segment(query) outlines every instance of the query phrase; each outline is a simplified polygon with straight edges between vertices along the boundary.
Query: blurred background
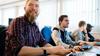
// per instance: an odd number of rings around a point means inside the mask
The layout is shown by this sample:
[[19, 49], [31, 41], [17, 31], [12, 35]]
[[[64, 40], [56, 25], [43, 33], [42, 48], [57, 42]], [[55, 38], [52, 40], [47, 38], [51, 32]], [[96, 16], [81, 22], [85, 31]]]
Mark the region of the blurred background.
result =
[[[97, 37], [100, 37], [100, 5], [99, 7], [100, 3], [100, 0], [40, 0], [40, 10], [39, 15], [37, 20], [36, 20], [38, 25], [39, 25], [40, 30], [45, 26], [49, 26], [53, 27], [58, 24], [58, 20], [59, 16], [65, 14], [69, 16], [69, 26], [68, 30], [71, 31], [72, 31], [78, 28], [78, 22], [81, 20], [83, 20], [87, 22], [88, 23], [89, 23], [94, 26], [93, 31], [92, 30], [93, 34]], [[0, 25], [8, 26], [10, 21], [15, 18], [19, 16], [23, 16], [24, 14], [24, 6], [25, 0], [0, 0]]]

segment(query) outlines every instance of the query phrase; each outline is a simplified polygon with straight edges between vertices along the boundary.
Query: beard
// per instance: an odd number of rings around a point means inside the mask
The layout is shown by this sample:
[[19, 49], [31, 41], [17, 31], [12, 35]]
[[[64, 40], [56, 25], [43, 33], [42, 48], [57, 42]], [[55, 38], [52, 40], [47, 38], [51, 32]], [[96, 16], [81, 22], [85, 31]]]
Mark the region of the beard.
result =
[[36, 21], [35, 20], [38, 15], [38, 13], [36, 12], [26, 12], [26, 16], [27, 16], [30, 22]]

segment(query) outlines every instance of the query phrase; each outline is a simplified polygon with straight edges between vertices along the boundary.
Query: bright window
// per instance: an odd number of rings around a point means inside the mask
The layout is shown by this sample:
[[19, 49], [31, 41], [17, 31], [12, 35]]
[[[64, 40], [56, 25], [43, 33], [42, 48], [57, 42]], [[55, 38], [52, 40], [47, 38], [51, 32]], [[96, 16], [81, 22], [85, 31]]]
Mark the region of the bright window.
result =
[[1, 9], [0, 12], [0, 26], [2, 21]]
[[38, 23], [36, 24], [39, 24], [40, 29], [45, 26], [55, 26], [57, 23], [57, 0], [44, 0], [46, 1], [41, 1], [40, 4], [40, 8], [39, 17], [38, 15], [37, 21]]
[[[95, 4], [96, 3], [95, 0], [63, 0], [63, 3], [62, 4], [63, 4], [63, 7], [62, 7], [62, 14], [67, 14], [69, 16], [70, 24], [69, 24], [69, 27], [71, 30], [73, 29], [73, 30], [78, 27], [78, 24], [80, 20], [83, 20], [86, 21], [87, 23], [91, 23], [92, 25], [95, 25], [96, 22], [95, 21], [96, 20], [96, 14], [95, 14], [96, 12], [95, 12], [96, 11], [96, 7], [95, 7], [96, 5]], [[74, 29], [73, 29], [74, 28]]]
[[18, 16], [23, 16], [25, 12], [24, 11], [24, 6], [19, 6], [18, 9]]
[[3, 25], [8, 26], [9, 22], [9, 18], [15, 18], [15, 13], [16, 15], [15, 8], [15, 7], [11, 8], [5, 8], [3, 11], [3, 17], [2, 21], [3, 19], [2, 23]]

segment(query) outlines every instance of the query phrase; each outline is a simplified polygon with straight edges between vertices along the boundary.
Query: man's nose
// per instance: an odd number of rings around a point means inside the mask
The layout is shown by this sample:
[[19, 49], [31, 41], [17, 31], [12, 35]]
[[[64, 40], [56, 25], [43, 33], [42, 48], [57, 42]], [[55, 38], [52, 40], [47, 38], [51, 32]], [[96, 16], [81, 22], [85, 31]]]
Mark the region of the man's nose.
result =
[[35, 4], [33, 7], [34, 10], [37, 10], [38, 8], [37, 4], [36, 6]]
[[69, 23], [70, 22], [66, 23], [69, 24]]
[[32, 10], [36, 10], [36, 9], [33, 5]]

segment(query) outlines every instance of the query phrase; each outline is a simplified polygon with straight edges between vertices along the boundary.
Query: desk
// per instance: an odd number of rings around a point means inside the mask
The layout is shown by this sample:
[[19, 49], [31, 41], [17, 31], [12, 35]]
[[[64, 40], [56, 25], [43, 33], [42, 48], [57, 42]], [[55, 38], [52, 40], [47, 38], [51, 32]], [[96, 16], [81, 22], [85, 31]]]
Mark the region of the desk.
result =
[[[75, 56], [98, 56], [95, 54], [100, 54], [100, 46], [96, 46], [92, 47], [92, 49], [82, 52], [77, 52]], [[65, 56], [68, 56], [72, 53], [69, 54]]]
[[91, 47], [93, 48], [84, 52], [90, 52], [98, 54], [100, 54], [100, 46], [93, 46], [95, 47]]
[[70, 55], [65, 55], [68, 56], [96, 56], [96, 54], [95, 53], [91, 53], [83, 52], [76, 52], [78, 53], [74, 53], [73, 55], [68, 54]]
[[100, 49], [100, 46], [94, 46], [95, 48]]

